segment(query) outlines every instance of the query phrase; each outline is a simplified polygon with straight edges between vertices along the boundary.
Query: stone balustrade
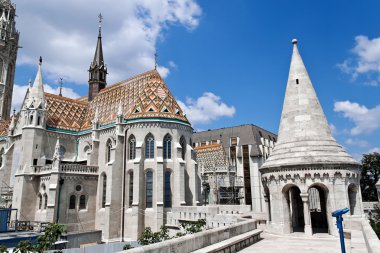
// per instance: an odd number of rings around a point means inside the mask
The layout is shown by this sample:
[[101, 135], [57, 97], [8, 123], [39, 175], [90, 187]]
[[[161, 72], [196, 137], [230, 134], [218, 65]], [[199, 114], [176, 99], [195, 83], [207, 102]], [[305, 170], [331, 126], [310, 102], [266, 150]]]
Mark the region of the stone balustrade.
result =
[[90, 166], [78, 164], [61, 164], [60, 167], [60, 172], [64, 173], [73, 174], [97, 174], [98, 172], [98, 166]]

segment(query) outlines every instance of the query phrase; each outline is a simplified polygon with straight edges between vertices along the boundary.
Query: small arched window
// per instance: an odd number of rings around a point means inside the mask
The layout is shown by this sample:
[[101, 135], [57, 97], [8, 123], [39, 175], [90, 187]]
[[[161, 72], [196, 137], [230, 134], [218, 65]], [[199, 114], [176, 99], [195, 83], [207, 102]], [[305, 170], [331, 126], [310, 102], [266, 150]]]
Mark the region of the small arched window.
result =
[[154, 138], [152, 134], [148, 134], [148, 136], [146, 138], [145, 145], [146, 143], [145, 151], [146, 159], [153, 159], [154, 157]]
[[40, 211], [42, 208], [42, 195], [40, 194], [38, 194], [38, 199], [39, 203], [38, 208]]
[[113, 140], [109, 139], [106, 144], [106, 161], [107, 163], [111, 161], [111, 153], [112, 145], [112, 141]]
[[172, 202], [171, 197], [172, 199], [171, 188], [171, 173], [170, 171], [166, 171], [165, 174], [164, 199], [164, 207], [172, 207]]
[[133, 172], [131, 172], [133, 171], [129, 172], [129, 198], [128, 205], [130, 209], [132, 207], [133, 199]]
[[30, 116], [29, 124], [31, 125], [33, 122], [33, 115]]
[[163, 142], [163, 158], [166, 159], [171, 159], [171, 145], [172, 139], [170, 135], [168, 134], [166, 135], [165, 136]]
[[153, 172], [151, 171], [147, 171], [146, 174], [146, 208], [152, 208], [153, 198]]
[[86, 208], [86, 197], [85, 195], [81, 195], [79, 201], [79, 210], [87, 209]]
[[107, 183], [107, 177], [104, 173], [103, 177], [103, 181], [102, 184], [103, 182], [102, 193], [102, 203], [101, 207], [104, 208], [105, 208], [106, 203], [106, 199]]
[[44, 195], [44, 209], [46, 210], [47, 209], [48, 201], [48, 197], [46, 193]]
[[183, 136], [180, 138], [181, 152], [181, 156], [183, 160], [185, 160], [186, 150], [186, 141], [184, 137]]
[[71, 195], [70, 197], [69, 204], [69, 209], [76, 209], [76, 197], [75, 195]]
[[134, 136], [132, 135], [131, 134], [129, 141], [129, 159], [133, 160], [134, 159], [136, 158], [136, 140]]
[[40, 125], [41, 117], [39, 115], [37, 118], [37, 125], [39, 126]]

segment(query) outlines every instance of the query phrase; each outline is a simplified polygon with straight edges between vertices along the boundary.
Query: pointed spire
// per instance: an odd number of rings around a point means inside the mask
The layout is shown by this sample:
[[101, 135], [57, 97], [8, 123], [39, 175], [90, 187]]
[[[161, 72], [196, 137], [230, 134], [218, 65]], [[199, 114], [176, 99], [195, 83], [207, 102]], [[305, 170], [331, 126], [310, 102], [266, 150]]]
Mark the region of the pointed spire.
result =
[[101, 27], [103, 17], [101, 13], [100, 13], [98, 17], [99, 17], [99, 28], [98, 39], [95, 53], [92, 65], [96, 66], [94, 65], [100, 66], [104, 65], [104, 61], [102, 48], [102, 44]]
[[13, 130], [14, 130], [16, 125], [15, 118], [16, 118], [15, 111], [14, 112], [12, 116], [11, 121], [11, 122], [9, 126], [9, 135], [13, 135]]
[[278, 140], [272, 153], [262, 168], [290, 165], [309, 164], [357, 164], [350, 155], [336, 142], [331, 133], [329, 126], [310, 79], [307, 71], [297, 47], [297, 39], [292, 40], [293, 48], [293, 52], [290, 67], [288, 80], [279, 129]]
[[124, 116], [123, 115], [123, 108], [122, 101], [120, 101], [119, 104], [117, 112], [117, 116], [120, 117]]
[[30, 103], [31, 102], [37, 103], [33, 106], [37, 107], [40, 105], [44, 106], [45, 103], [44, 90], [42, 78], [42, 73], [41, 69], [42, 63], [42, 58], [40, 55], [38, 68], [37, 72], [33, 85], [30, 89], [30, 94], [29, 96], [31, 99]]
[[60, 139], [58, 136], [55, 147], [55, 151], [53, 157], [54, 160], [58, 159], [59, 161], [61, 158], [61, 150]]

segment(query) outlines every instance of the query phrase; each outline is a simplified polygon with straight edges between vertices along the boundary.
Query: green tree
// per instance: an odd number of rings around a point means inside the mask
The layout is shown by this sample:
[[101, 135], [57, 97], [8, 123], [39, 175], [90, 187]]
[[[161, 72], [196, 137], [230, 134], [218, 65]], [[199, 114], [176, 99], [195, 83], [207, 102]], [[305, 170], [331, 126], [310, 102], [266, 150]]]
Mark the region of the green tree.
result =
[[379, 204], [375, 204], [377, 205], [374, 205], [374, 210], [371, 212], [370, 223], [373, 229], [377, 235], [380, 240], [380, 206]]
[[7, 248], [6, 246], [2, 245], [0, 245], [0, 253], [8, 253]]
[[206, 225], [206, 220], [204, 219], [199, 219], [195, 222], [190, 222], [182, 223], [181, 225], [185, 230], [186, 234], [192, 234], [197, 233], [202, 231]]
[[123, 246], [123, 250], [126, 250], [134, 248], [130, 245], [130, 244], [126, 244]]
[[65, 226], [60, 224], [50, 223], [46, 226], [46, 227], [43, 235], [39, 236], [37, 240], [39, 242], [35, 245], [31, 245], [33, 244], [29, 241], [20, 241], [16, 247], [15, 248], [13, 252], [19, 253], [23, 253], [36, 252], [41, 253], [45, 251], [49, 250], [53, 247], [55, 243], [65, 231]]
[[380, 177], [380, 154], [376, 152], [375, 152], [368, 154], [364, 154], [361, 163], [362, 163], [361, 168], [361, 177], [360, 186], [361, 184], [362, 197], [363, 201], [378, 201], [376, 186], [375, 186], [378, 181]]

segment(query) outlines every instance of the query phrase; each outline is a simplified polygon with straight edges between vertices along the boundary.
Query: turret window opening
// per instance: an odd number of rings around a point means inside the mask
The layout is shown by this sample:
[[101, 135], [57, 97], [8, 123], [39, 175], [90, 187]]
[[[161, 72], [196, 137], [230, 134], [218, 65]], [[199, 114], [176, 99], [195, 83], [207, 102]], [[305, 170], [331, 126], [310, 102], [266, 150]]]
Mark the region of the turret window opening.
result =
[[163, 143], [163, 159], [171, 159], [171, 147], [172, 139], [170, 135], [168, 134], [166, 135], [165, 135]]
[[39, 127], [41, 118], [39, 115], [37, 118], [37, 124]]
[[183, 160], [185, 160], [186, 150], [186, 141], [184, 137], [183, 136], [180, 138], [181, 152], [181, 156]]
[[153, 172], [151, 171], [147, 171], [146, 174], [146, 208], [152, 208], [153, 200]]
[[0, 167], [2, 167], [3, 163], [4, 148], [2, 148], [0, 152]]
[[154, 157], [154, 138], [152, 134], [148, 134], [148, 136], [146, 138], [145, 145], [146, 143], [145, 150], [145, 155], [146, 159], [153, 159]]
[[132, 160], [136, 158], [136, 140], [134, 136], [132, 135], [129, 140], [129, 159]]
[[31, 115], [30, 118], [29, 124], [32, 124], [33, 122], [33, 115]]
[[76, 197], [75, 195], [71, 195], [70, 197], [69, 204], [69, 209], [76, 209]]
[[102, 203], [101, 207], [104, 208], [105, 208], [106, 203], [106, 199], [107, 183], [107, 177], [104, 173], [103, 178], [103, 182], [102, 197]]
[[299, 84], [299, 79], [296, 79], [296, 84]]

